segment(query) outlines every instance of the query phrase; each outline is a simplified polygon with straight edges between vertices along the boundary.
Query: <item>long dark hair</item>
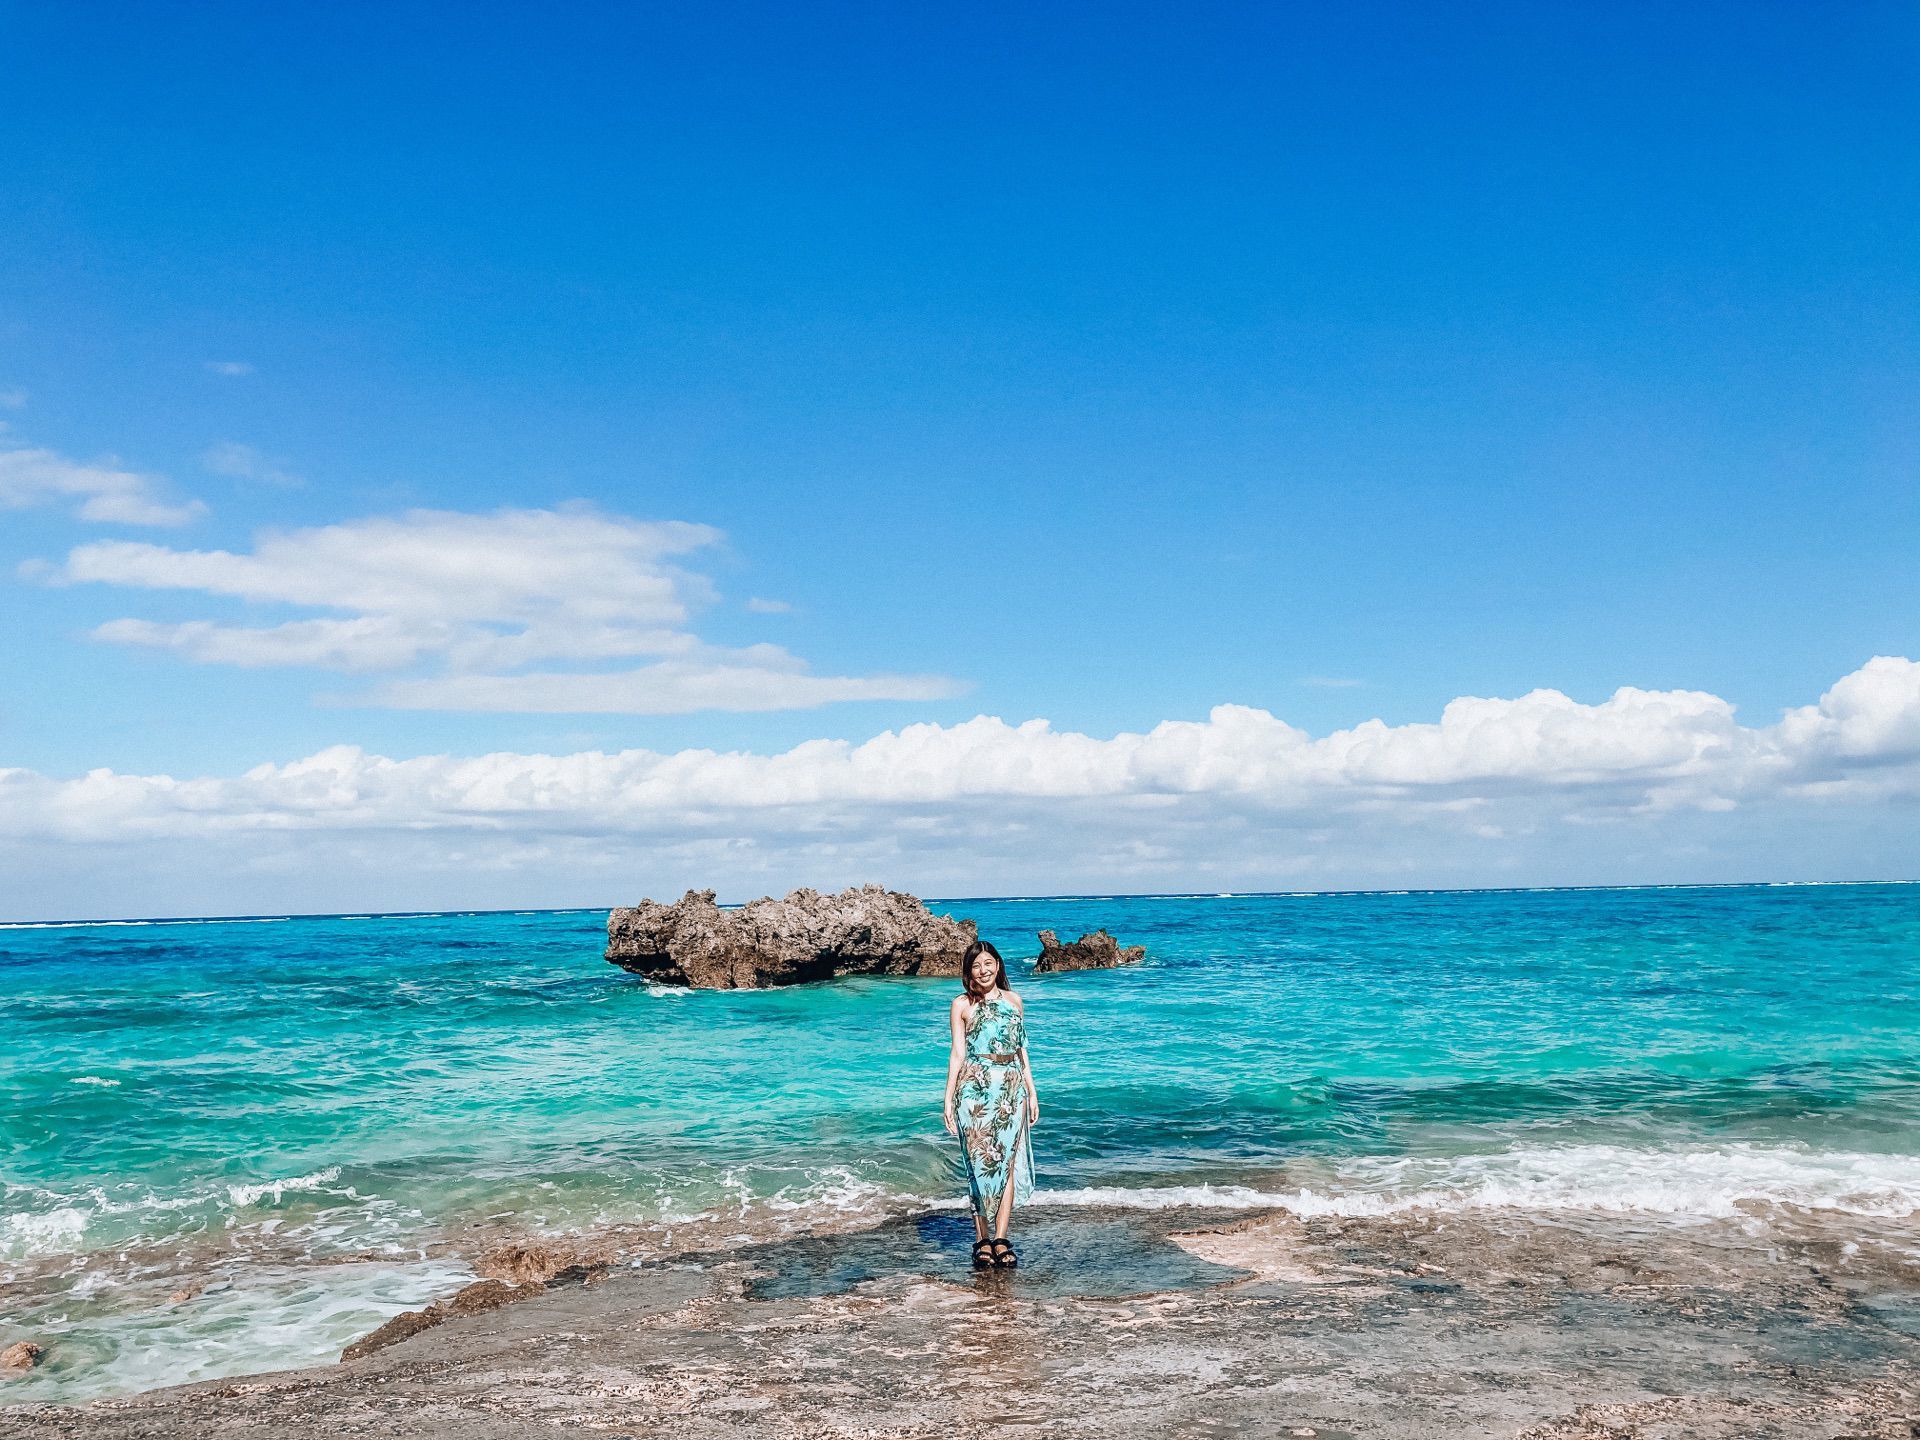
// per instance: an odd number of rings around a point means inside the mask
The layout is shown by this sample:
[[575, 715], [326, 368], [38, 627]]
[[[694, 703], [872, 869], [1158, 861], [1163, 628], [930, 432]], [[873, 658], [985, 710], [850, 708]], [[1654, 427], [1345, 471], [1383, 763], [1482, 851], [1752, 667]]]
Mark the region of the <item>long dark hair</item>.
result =
[[976, 939], [969, 946], [963, 956], [961, 964], [961, 976], [964, 988], [969, 997], [978, 1002], [995, 987], [976, 989], [972, 973], [974, 959], [983, 954], [992, 956], [997, 968], [994, 985], [1002, 989], [1007, 989], [1005, 964], [1003, 958], [993, 944], [984, 940]]

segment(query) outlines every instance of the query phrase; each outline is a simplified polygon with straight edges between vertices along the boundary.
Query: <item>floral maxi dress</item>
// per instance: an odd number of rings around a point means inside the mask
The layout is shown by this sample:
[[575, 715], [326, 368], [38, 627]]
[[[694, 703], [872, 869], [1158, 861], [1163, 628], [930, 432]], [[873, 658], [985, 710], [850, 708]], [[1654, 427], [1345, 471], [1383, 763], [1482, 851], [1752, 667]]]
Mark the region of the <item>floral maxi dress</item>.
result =
[[996, 992], [977, 1004], [965, 1029], [965, 1063], [958, 1082], [957, 1112], [972, 1203], [977, 1214], [991, 1226], [1011, 1175], [1015, 1204], [1027, 1202], [1033, 1189], [1027, 1110], [1028, 1084], [1020, 1053], [1026, 1042], [1023, 1018], [1003, 993]]

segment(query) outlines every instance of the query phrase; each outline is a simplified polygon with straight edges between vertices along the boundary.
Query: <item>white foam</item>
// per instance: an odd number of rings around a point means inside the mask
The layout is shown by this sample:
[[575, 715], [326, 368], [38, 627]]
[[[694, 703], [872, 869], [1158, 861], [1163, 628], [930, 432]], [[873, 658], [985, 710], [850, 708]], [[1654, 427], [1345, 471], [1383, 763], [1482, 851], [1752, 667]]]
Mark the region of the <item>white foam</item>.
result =
[[[340, 1170], [337, 1165], [304, 1176], [262, 1182], [230, 1184], [225, 1188], [232, 1204], [237, 1207], [251, 1206], [269, 1198], [276, 1204], [288, 1193], [328, 1191], [331, 1183], [339, 1178]], [[338, 1191], [329, 1192], [351, 1196], [356, 1193], [350, 1186]]]
[[65, 1206], [41, 1213], [17, 1212], [0, 1216], [0, 1255], [19, 1257], [68, 1254], [78, 1250], [86, 1227], [87, 1211], [75, 1206]]
[[1673, 1150], [1639, 1150], [1613, 1146], [1524, 1147], [1494, 1154], [1437, 1158], [1361, 1158], [1339, 1164], [1322, 1189], [1270, 1190], [1241, 1186], [1096, 1187], [1035, 1193], [1037, 1203], [1155, 1209], [1183, 1206], [1235, 1209], [1277, 1207], [1304, 1216], [1383, 1216], [1417, 1211], [1456, 1212], [1493, 1210], [1617, 1212], [1722, 1218], [1743, 1215], [1755, 1206], [1792, 1206], [1867, 1217], [1908, 1218], [1920, 1212], [1920, 1156], [1811, 1151], [1792, 1147], [1734, 1144]]
[[67, 1314], [61, 1306], [32, 1317], [31, 1333], [59, 1346], [65, 1364], [38, 1368], [9, 1382], [7, 1400], [70, 1403], [178, 1383], [324, 1363], [391, 1316], [448, 1294], [473, 1277], [471, 1269], [457, 1262], [431, 1261], [401, 1264], [372, 1262], [306, 1267], [279, 1267], [235, 1273], [229, 1283], [215, 1282], [188, 1302], [157, 1306], [137, 1295], [105, 1313]]
[[1243, 1186], [1219, 1186], [1201, 1184], [1180, 1186], [1097, 1186], [1072, 1189], [1035, 1189], [1031, 1203], [1044, 1205], [1154, 1210], [1185, 1207], [1230, 1209], [1269, 1208], [1285, 1204], [1284, 1196]]
[[823, 1208], [847, 1212], [859, 1212], [887, 1204], [915, 1204], [920, 1197], [904, 1196], [884, 1186], [859, 1176], [845, 1167], [828, 1167], [811, 1177], [805, 1185], [786, 1187], [774, 1193], [761, 1202], [769, 1209], [782, 1212]]
[[227, 917], [51, 922], [0, 922], [0, 930], [21, 930], [90, 928], [140, 928], [165, 926], [287, 923], [292, 917], [286, 916], [273, 917]]
[[117, 1088], [123, 1083], [117, 1079], [87, 1075], [72, 1078], [69, 1083], [76, 1085], [92, 1086], [106, 1088]]
[[[355, 1202], [353, 1220], [345, 1223], [357, 1245], [372, 1244], [376, 1226], [385, 1222], [390, 1206], [360, 1195], [352, 1186], [336, 1186], [341, 1170], [336, 1165], [301, 1176], [248, 1183], [209, 1184], [166, 1194], [135, 1185], [91, 1186], [70, 1193], [8, 1182], [0, 1187], [0, 1260], [28, 1261], [78, 1253], [103, 1245], [162, 1239], [214, 1225], [235, 1223], [234, 1212], [257, 1207], [266, 1211], [290, 1194], [324, 1194]], [[124, 1217], [178, 1216], [158, 1230], [146, 1219], [134, 1218], [131, 1231]], [[311, 1232], [316, 1244], [332, 1238], [330, 1227]], [[255, 1229], [269, 1234], [275, 1222], [249, 1221]]]

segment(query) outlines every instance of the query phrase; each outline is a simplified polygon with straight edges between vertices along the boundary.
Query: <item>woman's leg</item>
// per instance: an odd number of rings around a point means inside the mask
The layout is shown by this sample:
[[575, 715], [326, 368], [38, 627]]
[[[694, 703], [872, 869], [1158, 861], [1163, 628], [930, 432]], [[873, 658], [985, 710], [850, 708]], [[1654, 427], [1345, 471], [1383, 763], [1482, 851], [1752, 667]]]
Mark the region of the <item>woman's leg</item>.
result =
[[1004, 1181], [994, 1219], [994, 1237], [1002, 1239], [1007, 1237], [1018, 1172], [1019, 1149], [1026, 1141], [1024, 1122], [1019, 1128], [1013, 1149], [1008, 1153], [1005, 1169]]

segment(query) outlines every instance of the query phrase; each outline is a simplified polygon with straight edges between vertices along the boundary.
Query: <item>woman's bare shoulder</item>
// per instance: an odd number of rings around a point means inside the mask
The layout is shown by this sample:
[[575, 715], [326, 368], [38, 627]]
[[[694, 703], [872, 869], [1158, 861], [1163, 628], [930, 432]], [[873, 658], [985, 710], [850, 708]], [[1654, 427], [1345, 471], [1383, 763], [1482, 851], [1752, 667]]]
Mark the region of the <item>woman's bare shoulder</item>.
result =
[[967, 996], [962, 993], [954, 996], [950, 1004], [950, 1013], [956, 1014], [964, 1013], [967, 1005]]
[[1024, 1003], [1019, 994], [1009, 989], [1002, 991], [1012, 1002], [1016, 1012], [1024, 1013]]

